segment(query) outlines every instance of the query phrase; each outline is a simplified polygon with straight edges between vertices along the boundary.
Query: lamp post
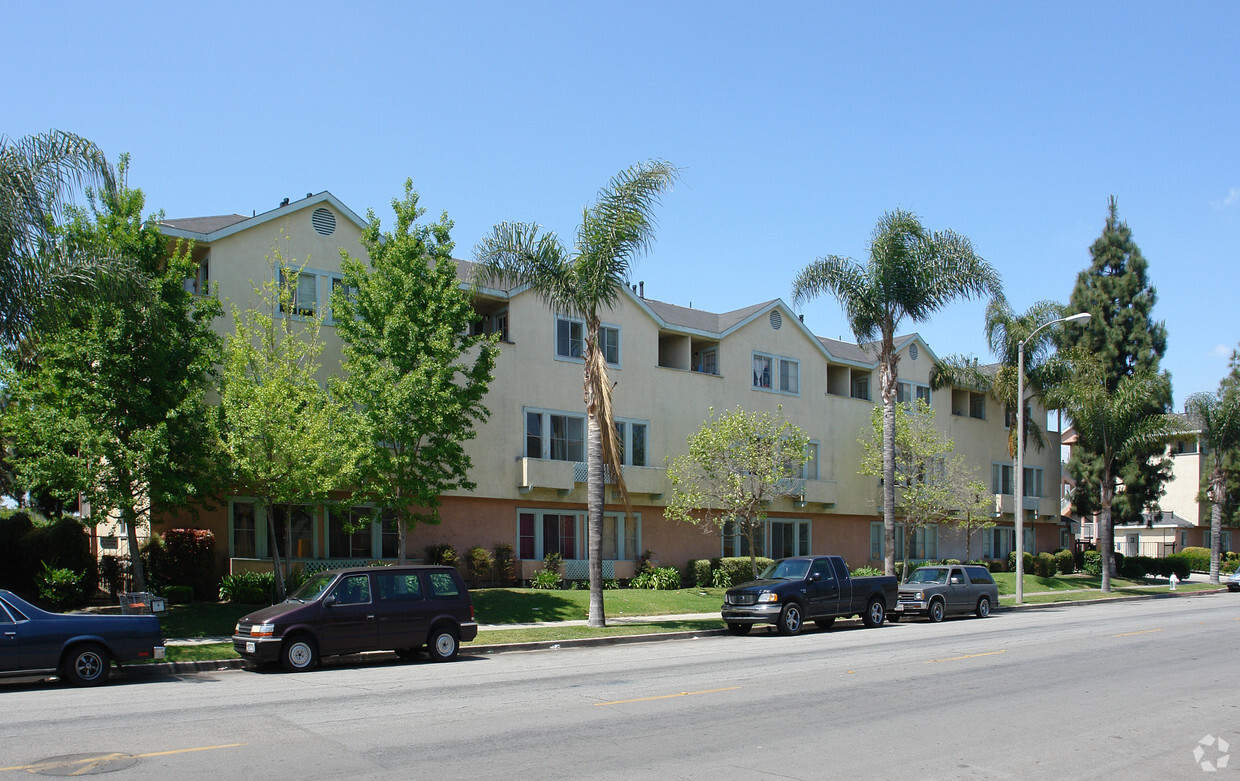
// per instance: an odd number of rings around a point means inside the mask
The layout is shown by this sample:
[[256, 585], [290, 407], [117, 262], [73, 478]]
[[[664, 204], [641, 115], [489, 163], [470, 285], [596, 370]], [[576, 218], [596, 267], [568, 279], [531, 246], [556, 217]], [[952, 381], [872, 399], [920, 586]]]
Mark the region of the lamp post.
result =
[[1083, 323], [1089, 321], [1092, 315], [1088, 312], [1083, 312], [1046, 322], [1037, 328], [1018, 344], [1018, 373], [1016, 463], [1014, 509], [1016, 575], [1015, 592], [1015, 605], [1023, 604], [1023, 587], [1024, 565], [1023, 561], [1024, 545], [1023, 529], [1024, 511], [1023, 490], [1024, 486], [1023, 469], [1024, 431], [1025, 427], [1024, 414], [1024, 355], [1025, 345], [1040, 331], [1054, 324], [1064, 322], [1076, 322]]

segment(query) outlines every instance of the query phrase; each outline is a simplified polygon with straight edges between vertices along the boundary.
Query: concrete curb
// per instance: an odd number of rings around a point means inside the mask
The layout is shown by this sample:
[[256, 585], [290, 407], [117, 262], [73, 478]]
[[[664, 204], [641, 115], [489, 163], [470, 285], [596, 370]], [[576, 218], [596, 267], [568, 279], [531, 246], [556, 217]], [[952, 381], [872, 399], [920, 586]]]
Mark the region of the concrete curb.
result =
[[[540, 651], [620, 645], [673, 640], [689, 640], [702, 637], [723, 636], [730, 634], [726, 628], [652, 633], [594, 638], [583, 638], [515, 643], [473, 644], [461, 646], [460, 654], [464, 656], [486, 656], [503, 653]], [[144, 678], [165, 677], [183, 674], [224, 671], [249, 668], [253, 666], [244, 659], [210, 660], [156, 663], [124, 666], [122, 674], [126, 677]], [[1226, 586], [1215, 589], [1176, 593], [1165, 592], [1098, 599], [996, 606], [995, 613], [1114, 603], [1153, 599], [1184, 598], [1228, 592]], [[379, 651], [342, 657], [326, 661], [325, 666], [348, 664], [360, 660], [378, 661], [380, 657], [392, 657], [391, 652]]]

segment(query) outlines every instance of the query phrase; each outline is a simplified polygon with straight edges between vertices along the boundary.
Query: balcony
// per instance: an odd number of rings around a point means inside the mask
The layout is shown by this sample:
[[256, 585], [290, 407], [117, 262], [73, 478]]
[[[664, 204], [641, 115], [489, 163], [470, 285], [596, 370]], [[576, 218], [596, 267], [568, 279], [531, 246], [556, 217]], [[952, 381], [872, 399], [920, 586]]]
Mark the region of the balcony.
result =
[[520, 481], [517, 489], [524, 494], [536, 489], [551, 489], [566, 493], [571, 492], [575, 487], [575, 462], [539, 459], [525, 457], [520, 460]]
[[[1044, 497], [1024, 496], [1023, 508], [1026, 512], [1033, 511], [1038, 518], [1049, 517], [1057, 517], [1059, 513], [1059, 500], [1054, 497]], [[998, 514], [1010, 515], [1014, 514], [1015, 498], [1012, 494], [994, 494], [995, 510]]]

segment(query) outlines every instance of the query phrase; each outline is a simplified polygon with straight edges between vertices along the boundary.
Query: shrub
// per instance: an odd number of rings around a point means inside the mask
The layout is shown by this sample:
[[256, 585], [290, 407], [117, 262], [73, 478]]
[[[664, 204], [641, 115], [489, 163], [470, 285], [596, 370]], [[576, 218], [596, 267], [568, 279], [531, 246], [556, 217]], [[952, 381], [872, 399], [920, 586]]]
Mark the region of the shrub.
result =
[[1177, 553], [1166, 557], [1162, 560], [1162, 567], [1160, 574], [1165, 573], [1164, 577], [1170, 577], [1171, 574], [1175, 574], [1178, 579], [1183, 580], [1188, 578], [1192, 571], [1191, 558], [1183, 553]]
[[36, 583], [39, 596], [55, 610], [60, 611], [79, 606], [83, 603], [83, 574], [64, 568], [51, 568], [45, 561]]
[[[726, 557], [719, 559], [718, 568], [726, 572], [728, 585], [738, 585], [754, 579], [749, 556], [741, 557]], [[759, 574], [767, 567], [773, 563], [772, 559], [764, 557], [756, 557], [757, 570]]]
[[1055, 556], [1047, 552], [1038, 553], [1034, 560], [1034, 570], [1037, 575], [1041, 577], [1051, 577], [1055, 575], [1058, 568], [1058, 564]]
[[995, 560], [988, 560], [984, 562], [990, 572], [995, 573], [1002, 573], [1007, 571], [1006, 562], [997, 559]]
[[559, 572], [554, 570], [544, 569], [535, 572], [530, 584], [530, 587], [534, 589], [551, 590], [559, 588], [562, 578]]
[[1234, 559], [1229, 559], [1220, 563], [1220, 574], [1231, 574], [1235, 572], [1240, 564], [1240, 560]]
[[124, 590], [124, 577], [129, 568], [128, 556], [105, 555], [100, 557], [99, 564], [99, 579], [100, 585], [107, 589], [111, 597], [116, 598], [119, 592]]
[[275, 591], [275, 578], [274, 573], [266, 572], [245, 572], [224, 576], [220, 582], [219, 599], [240, 604], [271, 604], [273, 595]]
[[661, 567], [648, 570], [638, 574], [630, 580], [629, 587], [659, 590], [675, 590], [681, 588], [681, 576], [679, 570], [674, 567]]
[[466, 552], [466, 562], [475, 585], [490, 580], [494, 561], [492, 554], [486, 549], [480, 546], [475, 546]]
[[544, 568], [549, 571], [558, 572], [563, 561], [563, 556], [555, 552], [545, 554], [544, 561]]
[[453, 546], [449, 544], [435, 544], [424, 547], [425, 561], [428, 564], [443, 565], [456, 567], [458, 563], [458, 558], [457, 553]]
[[1075, 570], [1075, 559], [1072, 552], [1065, 550], [1061, 550], [1054, 554], [1056, 565], [1056, 570], [1058, 574], [1065, 575], [1073, 574]]
[[23, 540], [33, 531], [34, 525], [28, 513], [20, 511], [0, 515], [0, 587], [17, 592], [30, 593], [36, 570], [34, 560], [22, 555]]
[[881, 569], [875, 567], [865, 566], [850, 570], [851, 577], [881, 576], [883, 573]]
[[194, 594], [194, 590], [191, 586], [185, 585], [174, 585], [166, 588], [163, 595], [170, 604], [188, 604], [193, 601]]
[[1201, 547], [1186, 547], [1178, 555], [1184, 556], [1190, 563], [1192, 571], [1199, 572], [1209, 572], [1210, 568], [1211, 553], [1209, 548]]
[[1125, 561], [1125, 555], [1119, 552], [1115, 552], [1113, 556], [1115, 572], [1121, 572]]
[[1124, 562], [1122, 567], [1118, 568], [1119, 574], [1125, 578], [1134, 580], [1143, 578], [1146, 573], [1145, 563], [1141, 559], [1144, 557], [1135, 556], [1127, 558]]
[[652, 550], [645, 550], [637, 559], [635, 567], [635, 572], [639, 574], [650, 571], [654, 568], [651, 562], [655, 554]]
[[[1034, 555], [1029, 551], [1023, 551], [1023, 570], [1025, 574], [1035, 574]], [[1015, 572], [1016, 568], [1016, 564], [1015, 551], [1012, 551], [1007, 558], [1007, 571]]]
[[501, 584], [510, 584], [515, 582], [515, 565], [512, 545], [507, 543], [497, 543], [493, 549], [496, 574]]
[[712, 574], [711, 561], [704, 559], [689, 560], [688, 567], [688, 571], [691, 575], [695, 586], [702, 588], [712, 585]]
[[717, 568], [712, 571], [711, 580], [711, 585], [716, 588], [729, 588], [733, 585], [731, 579], [730, 573], [722, 568]]
[[1102, 556], [1100, 552], [1096, 551], [1085, 551], [1083, 557], [1082, 570], [1086, 573], [1092, 575], [1100, 575], [1102, 571]]

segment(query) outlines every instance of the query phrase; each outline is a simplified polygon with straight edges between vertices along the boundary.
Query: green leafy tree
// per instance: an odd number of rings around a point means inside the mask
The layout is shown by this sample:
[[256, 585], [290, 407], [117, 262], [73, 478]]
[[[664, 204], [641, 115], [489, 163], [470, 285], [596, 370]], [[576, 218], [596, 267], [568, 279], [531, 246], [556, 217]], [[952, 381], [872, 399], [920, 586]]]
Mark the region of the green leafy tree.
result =
[[977, 478], [975, 471], [966, 470], [955, 476], [951, 486], [955, 496], [956, 513], [949, 521], [958, 527], [965, 538], [966, 548], [966, 561], [973, 560], [971, 549], [972, 538], [975, 534], [992, 528], [996, 525], [994, 500], [984, 481]]
[[1001, 296], [1000, 275], [973, 250], [970, 240], [951, 231], [927, 232], [915, 215], [898, 209], [882, 215], [871, 237], [868, 261], [863, 265], [852, 259], [833, 255], [817, 259], [800, 271], [793, 283], [792, 299], [798, 305], [829, 291], [841, 304], [858, 343], [878, 339], [881, 399], [884, 412], [883, 471], [884, 568], [887, 575], [894, 574], [895, 499], [894, 494], [895, 412], [898, 376], [898, 357], [894, 343], [896, 331], [906, 319], [912, 323], [924, 322], [953, 300], [984, 295]]
[[116, 175], [103, 153], [91, 142], [74, 134], [54, 130], [17, 139], [0, 136], [0, 344], [12, 347], [32, 336], [36, 327], [62, 324], [67, 313], [75, 311], [83, 298], [103, 298], [117, 302], [133, 296], [141, 285], [126, 259], [113, 255], [97, 255], [65, 240], [61, 226], [74, 189], [95, 184], [106, 199], [116, 195]]
[[182, 281], [196, 270], [187, 247], [170, 254], [155, 217], [143, 218], [144, 195], [126, 185], [127, 158], [121, 157], [117, 189], [92, 197], [89, 210], [69, 209], [70, 219], [57, 238], [76, 257], [125, 257], [142, 276], [140, 294], [126, 301], [84, 299], [62, 326], [45, 332], [32, 358], [12, 376], [13, 400], [9, 419], [22, 481], [33, 488], [50, 490], [65, 499], [83, 493], [96, 515], [115, 511], [126, 526], [135, 586], [146, 589], [136, 535], [154, 511], [193, 505], [208, 499], [216, 486], [218, 458], [206, 394], [213, 385], [221, 345], [210, 324], [222, 311], [214, 297], [196, 297], [185, 291]]
[[766, 520], [766, 505], [774, 498], [801, 494], [800, 470], [808, 458], [808, 437], [780, 412], [748, 412], [739, 408], [717, 415], [712, 407], [708, 420], [688, 440], [688, 451], [669, 462], [667, 473], [671, 491], [664, 513], [667, 519], [702, 526], [711, 531], [730, 527], [747, 540], [754, 579], [758, 576], [756, 558]]
[[1102, 591], [1110, 592], [1110, 580], [1114, 573], [1114, 518], [1112, 510], [1121, 466], [1130, 460], [1134, 453], [1160, 452], [1170, 436], [1184, 429], [1183, 423], [1176, 416], [1150, 413], [1151, 404], [1169, 394], [1169, 381], [1165, 374], [1155, 374], [1146, 370], [1121, 378], [1117, 385], [1111, 387], [1109, 369], [1104, 359], [1077, 351], [1071, 358], [1074, 368], [1072, 378], [1067, 382], [1047, 391], [1048, 401], [1064, 410], [1072, 421], [1081, 447], [1098, 454], [1101, 472], [1096, 503], [1100, 511], [1098, 526], [1098, 545], [1102, 558]]
[[[292, 509], [295, 504], [326, 500], [330, 491], [343, 487], [353, 463], [349, 428], [343, 411], [318, 381], [322, 312], [299, 309], [294, 300], [301, 265], [285, 259], [277, 246], [269, 258], [274, 275], [254, 291], [258, 306], [242, 312], [234, 306], [235, 331], [227, 337], [224, 354], [221, 406], [224, 428], [223, 442], [234, 483], [257, 498], [265, 508], [278, 595], [282, 598], [292, 562]], [[275, 508], [285, 508], [284, 540], [278, 539]], [[282, 564], [281, 549], [287, 554]]]
[[[1103, 232], [1090, 248], [1091, 266], [1080, 273], [1068, 304], [1072, 312], [1089, 312], [1093, 316], [1087, 324], [1066, 324], [1061, 332], [1061, 345], [1089, 353], [1102, 361], [1107, 387], [1114, 392], [1123, 378], [1142, 373], [1157, 373], [1166, 348], [1166, 327], [1152, 318], [1157, 295], [1147, 276], [1148, 265], [1132, 236], [1131, 228], [1118, 217], [1116, 198], [1111, 198]], [[1134, 449], [1113, 466], [1124, 487], [1115, 497], [1112, 512], [1123, 522], [1139, 522], [1143, 512], [1157, 502], [1170, 475], [1170, 460], [1164, 457], [1160, 443], [1152, 443], [1146, 450]], [[1078, 513], [1091, 516], [1100, 510], [1101, 482], [1104, 476], [1103, 454], [1095, 447], [1075, 446], [1066, 469], [1077, 483], [1071, 500]], [[1172, 400], [1169, 377], [1158, 395], [1146, 398], [1146, 414], [1159, 415], [1170, 411]]]
[[[1041, 399], [1044, 389], [1062, 377], [1062, 363], [1054, 360], [1054, 343], [1052, 331], [1047, 327], [1030, 339], [1034, 331], [1064, 315], [1063, 306], [1052, 301], [1039, 301], [1019, 315], [1003, 297], [995, 297], [988, 304], [985, 315], [985, 330], [988, 346], [998, 362], [994, 364], [979, 366], [976, 360], [968, 356], [952, 355], [937, 362], [930, 372], [930, 384], [935, 390], [947, 387], [971, 388], [986, 393], [1004, 408], [1007, 420], [1014, 422], [1018, 404], [1018, 355], [1020, 342], [1025, 341], [1025, 392]], [[1040, 450], [1047, 444], [1040, 427], [1030, 414], [1026, 403], [1025, 418], [1025, 447], [1032, 445]], [[1018, 426], [1012, 424], [1009, 428], [1009, 454], [1015, 459]]]
[[452, 488], [471, 490], [476, 486], [468, 477], [471, 461], [462, 444], [476, 436], [475, 425], [487, 419], [488, 411], [483, 402], [495, 363], [491, 339], [466, 335], [475, 316], [468, 294], [459, 287], [449, 234], [451, 223], [444, 214], [437, 222], [423, 225], [416, 220], [426, 211], [418, 207], [418, 195], [407, 180], [404, 199], [392, 201], [397, 220], [394, 231], [381, 234], [379, 219], [371, 212], [361, 240], [370, 258], [370, 267], [342, 251], [344, 284], [332, 298], [337, 330], [345, 343], [344, 381], [339, 386], [341, 397], [356, 408], [359, 439], [355, 495], [393, 513], [397, 519], [400, 562], [405, 560], [405, 532], [419, 523], [439, 523], [440, 494]]
[[[904, 539], [903, 576], [907, 579], [909, 572], [908, 560], [917, 529], [948, 521], [962, 510], [964, 499], [960, 490], [971, 476], [962, 456], [954, 453], [954, 442], [938, 431], [934, 424], [934, 409], [918, 398], [912, 408], [904, 404], [897, 405], [895, 412], [895, 504], [897, 515], [903, 522]], [[883, 446], [884, 424], [882, 407], [875, 406], [872, 416], [872, 435], [860, 441], [865, 451], [857, 472], [866, 475], [879, 476], [883, 475]]]
[[1240, 449], [1240, 389], [1228, 388], [1219, 393], [1197, 393], [1188, 398], [1185, 409], [1190, 426], [1196, 430], [1202, 446], [1202, 457], [1210, 460], [1212, 468], [1207, 474], [1208, 486], [1207, 496], [1211, 506], [1211, 548], [1210, 583], [1219, 583], [1219, 561], [1221, 549], [1221, 533], [1224, 504], [1226, 500], [1227, 478], [1224, 458]]
[[[1222, 453], [1222, 464], [1224, 476], [1223, 502], [1221, 508], [1223, 524], [1233, 526], [1240, 524], [1240, 463], [1240, 447], [1233, 447]], [[1233, 392], [1240, 392], [1240, 350], [1233, 349], [1229, 362], [1229, 373], [1220, 383], [1218, 392], [1220, 396]], [[1207, 472], [1202, 474], [1202, 483], [1199, 501], [1210, 501], [1208, 494], [1210, 489], [1211, 474]]]
[[628, 507], [628, 494], [623, 478], [612, 403], [612, 388], [600, 339], [601, 312], [620, 301], [622, 287], [627, 286], [632, 265], [654, 240], [654, 209], [679, 176], [678, 169], [664, 161], [650, 161], [619, 172], [599, 194], [593, 206], [584, 209], [571, 252], [554, 233], [544, 232], [537, 225], [501, 222], [475, 248], [474, 284], [502, 281], [526, 285], [556, 311], [585, 320], [584, 375], [584, 399], [587, 417], [587, 494], [590, 600], [588, 626], [605, 627], [602, 567], [602, 537], [605, 490], [605, 465]]

